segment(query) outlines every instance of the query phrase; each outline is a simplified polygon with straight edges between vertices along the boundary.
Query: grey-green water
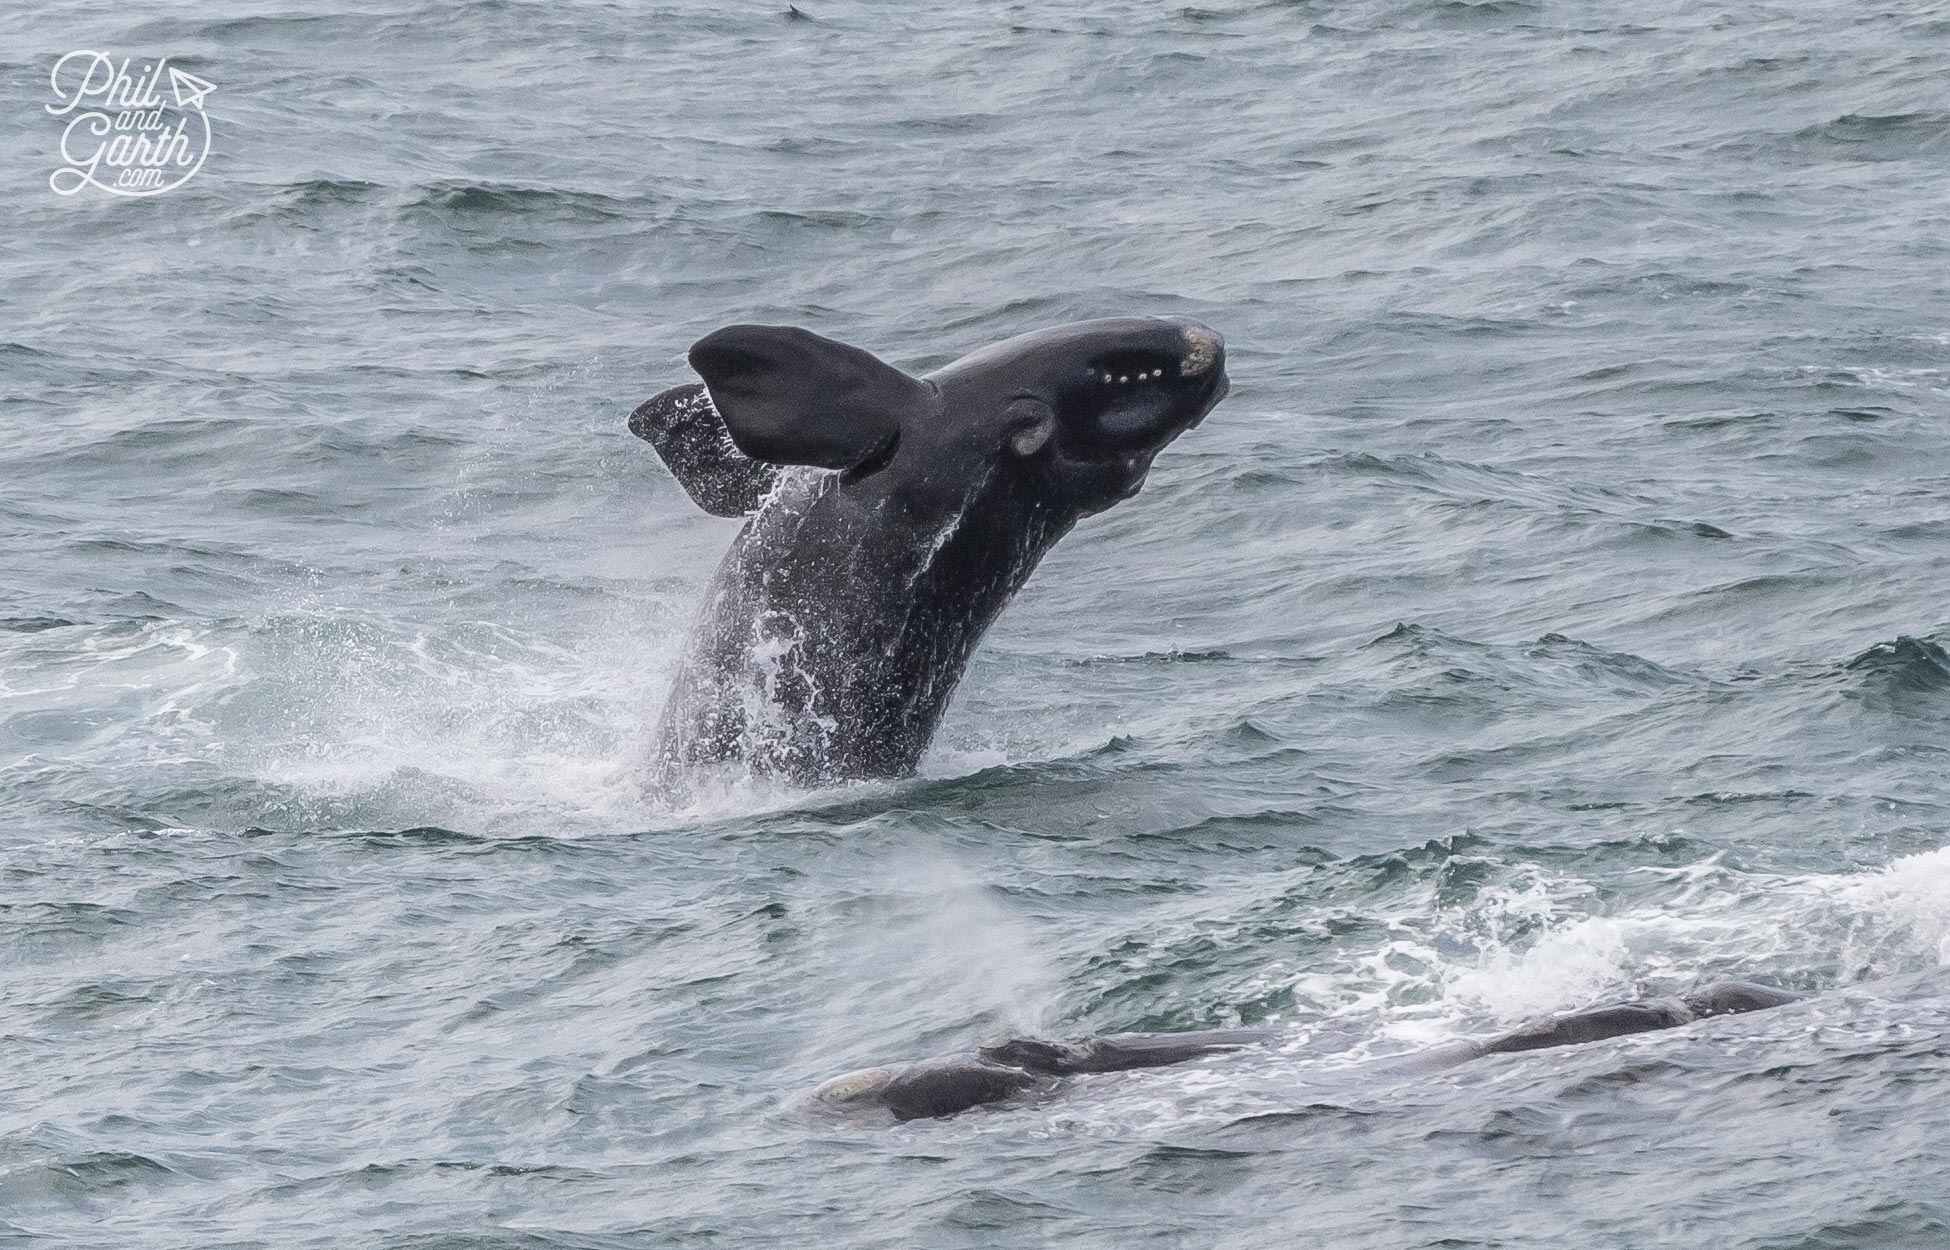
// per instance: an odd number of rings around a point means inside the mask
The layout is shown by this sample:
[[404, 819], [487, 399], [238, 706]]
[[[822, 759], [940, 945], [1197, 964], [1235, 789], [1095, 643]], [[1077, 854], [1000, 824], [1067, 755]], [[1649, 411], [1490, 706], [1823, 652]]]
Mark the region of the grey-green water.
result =
[[[1950, 1001], [1940, 968], [1950, 953], [1950, 207], [1950, 7], [1355, 1], [1339, 4], [878, 6], [850, 0], [709, 10], [576, 2], [52, 3], [0, 12], [0, 380], [0, 1243], [75, 1247], [1220, 1246], [1937, 1247], [1950, 1233]], [[1160, 460], [1144, 493], [1067, 538], [989, 636], [919, 780], [803, 796], [738, 784], [674, 811], [640, 785], [669, 666], [734, 524], [697, 515], [621, 418], [684, 371], [683, 347], [733, 320], [801, 323], [916, 368], [1042, 324], [1129, 312], [1188, 313], [1227, 333], [1234, 395]], [[877, 1131], [808, 1119], [802, 1092], [845, 1067], [960, 1050], [1006, 1028], [1078, 1032], [1271, 1021], [1292, 1039], [1272, 1054], [1086, 1081], [1052, 1101]], [[49, 70], [78, 47], [171, 60], [216, 84], [208, 167], [158, 198], [57, 197]], [[1372, 1061], [1549, 1011], [1734, 974], [1821, 992], [1799, 1007], [1624, 1041], [1404, 1077]]]

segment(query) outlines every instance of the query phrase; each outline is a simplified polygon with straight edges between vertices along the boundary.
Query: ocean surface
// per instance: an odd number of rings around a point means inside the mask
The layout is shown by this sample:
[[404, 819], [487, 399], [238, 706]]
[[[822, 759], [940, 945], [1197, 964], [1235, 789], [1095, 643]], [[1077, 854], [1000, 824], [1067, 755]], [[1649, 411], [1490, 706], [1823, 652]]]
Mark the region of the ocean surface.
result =
[[[1950, 5], [1407, 0], [910, 6], [824, 0], [665, 8], [587, 0], [55, 1], [0, 10], [0, 1246], [141, 1248], [1136, 1247], [1878, 1248], [1950, 1245]], [[688, 377], [687, 344], [729, 321], [793, 322], [922, 370], [1017, 331], [1131, 312], [1198, 316], [1228, 336], [1233, 396], [1160, 458], [1143, 493], [1066, 538], [988, 637], [917, 780], [805, 794], [733, 779], [679, 805], [645, 788], [656, 714], [704, 585], [738, 525], [699, 514], [623, 420], [634, 404]], [[1274, 1024], [1280, 1046], [1181, 1069], [1086, 1078], [1049, 1099], [884, 1129], [809, 1115], [805, 1091], [844, 1069], [957, 1052], [1005, 1033], [1185, 1029]], [[186, 185], [151, 198], [55, 194], [51, 67], [77, 48], [176, 64], [210, 82], [211, 157]], [[1733, 976], [1814, 992], [1799, 1005], [1674, 1031], [1417, 1073], [1386, 1060], [1553, 1012]]]

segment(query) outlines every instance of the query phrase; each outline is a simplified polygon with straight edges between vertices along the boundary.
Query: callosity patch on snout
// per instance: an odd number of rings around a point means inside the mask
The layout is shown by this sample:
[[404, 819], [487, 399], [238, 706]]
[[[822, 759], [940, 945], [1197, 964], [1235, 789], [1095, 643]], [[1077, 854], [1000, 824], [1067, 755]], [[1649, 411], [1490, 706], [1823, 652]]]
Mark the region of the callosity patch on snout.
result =
[[1182, 377], [1201, 377], [1212, 368], [1219, 357], [1222, 346], [1216, 335], [1202, 326], [1189, 325], [1184, 328], [1187, 347], [1181, 366]]
[[840, 1075], [823, 1082], [813, 1090], [811, 1097], [820, 1102], [833, 1105], [845, 1105], [873, 1098], [884, 1091], [897, 1074], [888, 1068], [875, 1067], [858, 1070]]

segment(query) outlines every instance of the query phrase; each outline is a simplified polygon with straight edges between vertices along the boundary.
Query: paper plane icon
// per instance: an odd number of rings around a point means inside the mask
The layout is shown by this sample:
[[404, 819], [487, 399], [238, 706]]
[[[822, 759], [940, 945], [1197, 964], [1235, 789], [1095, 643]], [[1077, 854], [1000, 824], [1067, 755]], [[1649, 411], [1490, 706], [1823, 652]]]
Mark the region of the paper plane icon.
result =
[[195, 108], [202, 111], [204, 97], [217, 88], [214, 84], [171, 66], [169, 70], [171, 86], [179, 108]]

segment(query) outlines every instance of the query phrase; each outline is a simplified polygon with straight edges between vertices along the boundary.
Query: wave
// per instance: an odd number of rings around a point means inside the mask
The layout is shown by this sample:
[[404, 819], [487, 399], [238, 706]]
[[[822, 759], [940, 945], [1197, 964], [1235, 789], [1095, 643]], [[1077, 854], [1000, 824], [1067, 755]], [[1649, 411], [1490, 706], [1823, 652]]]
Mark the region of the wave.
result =
[[1892, 641], [1877, 643], [1842, 666], [1846, 671], [1862, 675], [1864, 680], [1889, 693], [1915, 692], [1920, 693], [1950, 690], [1950, 651], [1931, 639], [1900, 635]]
[[634, 201], [610, 194], [530, 184], [439, 182], [413, 189], [405, 207], [431, 209], [458, 219], [473, 216], [540, 216], [555, 220], [601, 221], [629, 217], [640, 206]]

